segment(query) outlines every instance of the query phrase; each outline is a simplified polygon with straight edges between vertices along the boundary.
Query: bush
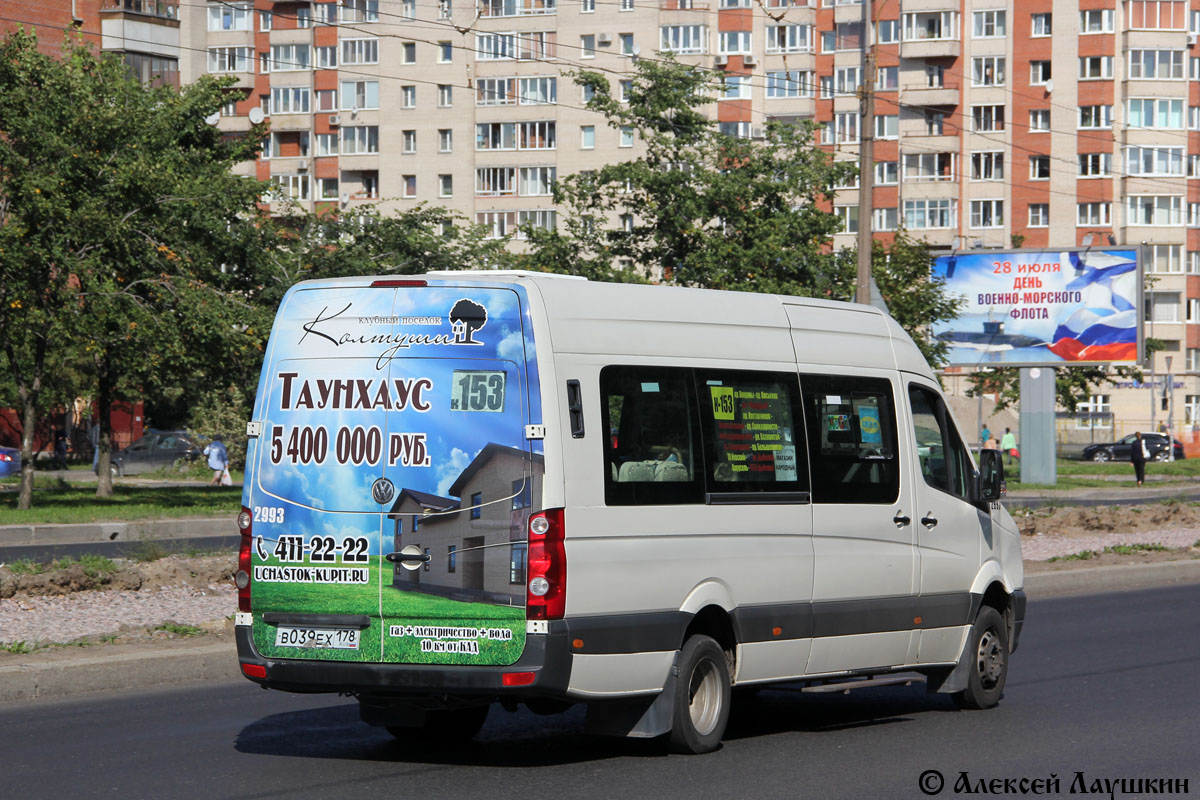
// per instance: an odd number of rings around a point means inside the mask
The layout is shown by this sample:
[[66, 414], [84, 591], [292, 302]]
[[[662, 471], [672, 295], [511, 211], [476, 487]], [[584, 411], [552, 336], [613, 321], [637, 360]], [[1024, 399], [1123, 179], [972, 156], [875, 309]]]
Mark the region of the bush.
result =
[[189, 417], [188, 428], [209, 439], [221, 434], [229, 457], [229, 468], [244, 470], [247, 438], [245, 434], [246, 423], [252, 413], [251, 400], [238, 386], [230, 386], [224, 389], [210, 391], [201, 397], [192, 408]]

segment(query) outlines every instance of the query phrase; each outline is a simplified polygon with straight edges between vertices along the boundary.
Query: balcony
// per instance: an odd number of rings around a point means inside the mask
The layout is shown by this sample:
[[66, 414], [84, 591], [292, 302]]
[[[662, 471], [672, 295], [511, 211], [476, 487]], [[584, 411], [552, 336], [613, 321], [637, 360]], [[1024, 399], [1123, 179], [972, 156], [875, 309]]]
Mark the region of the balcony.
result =
[[901, 46], [901, 58], [956, 58], [960, 56], [961, 44], [957, 38], [921, 38], [902, 41]]
[[178, 20], [178, 0], [105, 0], [100, 12], [122, 12], [131, 13], [171, 20]]
[[957, 129], [953, 134], [931, 135], [920, 133], [901, 133], [899, 144], [902, 151], [910, 149], [928, 152], [947, 152], [958, 153], [961, 149]]
[[958, 87], [932, 87], [922, 84], [916, 84], [907, 86], [901, 86], [900, 93], [900, 100], [906, 105], [913, 105], [925, 107], [950, 106], [957, 106], [960, 101], [960, 93]]

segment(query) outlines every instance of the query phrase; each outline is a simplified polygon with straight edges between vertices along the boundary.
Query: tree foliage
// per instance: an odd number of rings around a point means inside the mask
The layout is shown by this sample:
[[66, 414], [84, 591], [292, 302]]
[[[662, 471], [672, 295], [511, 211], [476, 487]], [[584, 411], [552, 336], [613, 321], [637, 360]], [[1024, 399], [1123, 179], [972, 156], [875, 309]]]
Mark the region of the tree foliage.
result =
[[929, 335], [930, 327], [935, 322], [955, 317], [964, 303], [962, 299], [951, 296], [945, 291], [945, 279], [931, 274], [932, 257], [928, 245], [902, 230], [896, 233], [890, 245], [877, 240], [873, 243], [872, 260], [872, 275], [890, 313], [910, 335], [929, 363], [936, 368], [945, 364], [948, 348], [948, 344]]
[[813, 126], [768, 123], [761, 140], [724, 135], [704, 111], [719, 89], [707, 72], [666, 59], [639, 59], [626, 88], [627, 101], [615, 96], [607, 75], [581, 70], [574, 78], [592, 94], [587, 107], [602, 114], [609, 127], [640, 139], [644, 149], [638, 158], [559, 178], [554, 200], [566, 208], [557, 233], [530, 229], [531, 249], [521, 262], [532, 268], [617, 280], [633, 279], [636, 267], [667, 283], [711, 288], [826, 296], [842, 295], [854, 272], [826, 246], [841, 224], [836, 216], [824, 210], [833, 188], [853, 175], [854, 168], [811, 146]]
[[[101, 458], [106, 462], [112, 432], [108, 413], [115, 398], [137, 399], [169, 382], [190, 388], [219, 371], [243, 374], [260, 358], [261, 336], [254, 335], [259, 281], [250, 266], [260, 252], [256, 222], [260, 183], [233, 175], [232, 166], [254, 156], [259, 130], [246, 137], [226, 137], [204, 120], [221, 106], [225, 84], [206, 77], [183, 89], [142, 87], [115, 57], [99, 57], [81, 42], [68, 41], [61, 60], [39, 53], [34, 37], [17, 31], [0, 42], [0, 337], [21, 407], [24, 457], [21, 506], [31, 503], [33, 423], [46, 408], [46, 383], [66, 362], [78, 366], [81, 385], [63, 388], [90, 395], [93, 387], [101, 415]], [[99, 493], [112, 491], [104, 468]]]

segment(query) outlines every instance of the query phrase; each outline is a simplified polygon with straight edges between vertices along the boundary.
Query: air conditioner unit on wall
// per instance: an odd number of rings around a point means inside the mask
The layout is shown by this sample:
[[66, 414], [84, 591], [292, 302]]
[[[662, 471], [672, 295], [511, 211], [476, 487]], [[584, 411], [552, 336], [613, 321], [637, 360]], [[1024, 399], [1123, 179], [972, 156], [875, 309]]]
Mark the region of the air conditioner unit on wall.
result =
[[1195, 47], [1200, 39], [1200, 35], [1196, 33], [1189, 33], [1187, 37], [1187, 45], [1190, 47]]
[[743, 56], [743, 62], [745, 66], [755, 66], [757, 62], [756, 56], [749, 54]]
[[728, 56], [724, 55], [717, 55], [714, 59], [714, 65], [722, 67], [728, 65]]
[[600, 45], [611, 45], [613, 41], [613, 36], [609, 33], [598, 33], [597, 36], [597, 43]]
[[340, 116], [335, 114], [329, 116], [328, 121], [330, 126], [338, 126], [340, 123]]

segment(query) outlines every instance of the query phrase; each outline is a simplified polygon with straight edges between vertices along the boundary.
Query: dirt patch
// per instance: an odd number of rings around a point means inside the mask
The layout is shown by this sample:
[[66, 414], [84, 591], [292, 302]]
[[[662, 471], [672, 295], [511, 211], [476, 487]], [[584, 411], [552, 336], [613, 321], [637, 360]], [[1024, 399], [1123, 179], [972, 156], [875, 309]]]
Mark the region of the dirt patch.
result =
[[70, 594], [75, 592], [99, 590], [152, 590], [164, 587], [207, 587], [214, 584], [232, 584], [236, 565], [236, 557], [223, 555], [198, 557], [170, 556], [147, 563], [117, 561], [118, 569], [114, 572], [87, 571], [80, 563], [36, 574], [18, 574], [6, 567], [0, 567], [0, 599]]
[[166, 623], [160, 626], [147, 626], [135, 628], [127, 626], [112, 634], [86, 636], [66, 643], [36, 645], [23, 652], [14, 652], [0, 648], [0, 667], [32, 663], [64, 661], [96, 655], [110, 656], [151, 650], [155, 652], [228, 642], [231, 651], [234, 646], [234, 625], [231, 620], [221, 619], [195, 626], [199, 632], [183, 634], [176, 632], [179, 628]]
[[1074, 537], [1093, 536], [1099, 533], [1133, 533], [1171, 528], [1175, 529], [1200, 528], [1200, 504], [1170, 502], [1149, 504], [1082, 507], [1053, 507], [1034, 509], [1010, 509], [1023, 536], [1051, 535]]

